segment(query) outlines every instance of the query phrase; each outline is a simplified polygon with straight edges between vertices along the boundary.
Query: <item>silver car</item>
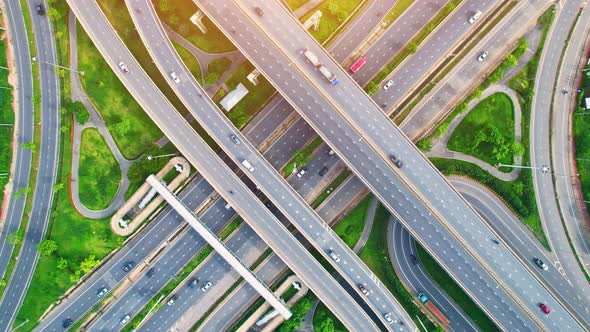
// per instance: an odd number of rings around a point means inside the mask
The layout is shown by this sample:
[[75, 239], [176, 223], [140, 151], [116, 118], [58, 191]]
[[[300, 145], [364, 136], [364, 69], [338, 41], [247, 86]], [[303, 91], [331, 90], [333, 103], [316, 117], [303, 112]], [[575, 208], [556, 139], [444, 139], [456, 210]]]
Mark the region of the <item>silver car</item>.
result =
[[170, 71], [170, 77], [172, 78], [174, 82], [178, 84], [179, 82], [180, 84], [180, 79], [176, 73], [177, 72], [172, 71], [171, 73]]
[[486, 51], [483, 52], [483, 54], [482, 52], [478, 58], [479, 63], [480, 62], [484, 61], [487, 57], [488, 56], [488, 52]]
[[386, 90], [390, 88], [393, 84], [394, 83], [393, 80], [390, 80], [388, 81], [384, 84], [383, 89]]

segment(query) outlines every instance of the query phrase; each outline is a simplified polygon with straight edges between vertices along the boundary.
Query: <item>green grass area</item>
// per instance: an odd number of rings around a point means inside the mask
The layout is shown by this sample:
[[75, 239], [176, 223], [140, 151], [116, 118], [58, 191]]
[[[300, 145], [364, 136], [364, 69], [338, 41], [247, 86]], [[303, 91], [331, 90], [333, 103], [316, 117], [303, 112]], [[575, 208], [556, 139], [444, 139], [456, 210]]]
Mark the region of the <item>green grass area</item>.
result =
[[478, 327], [480, 331], [499, 331], [498, 327], [495, 324], [467, 295], [446, 272], [445, 270], [441, 268], [435, 260], [429, 255], [425, 249], [418, 244], [417, 247], [417, 255], [421, 264], [422, 264], [430, 276], [454, 302], [458, 304], [459, 306]]
[[[233, 107], [227, 115], [231, 122], [238, 128], [243, 128], [255, 114], [262, 109], [276, 91], [272, 85], [261, 74], [258, 78], [258, 85], [255, 86], [246, 78], [249, 73], [253, 71], [255, 67], [250, 63], [246, 61], [239, 66], [228, 78], [225, 83], [232, 91], [240, 82], [248, 89], [249, 93]], [[217, 101], [221, 100], [225, 94], [221, 88], [216, 94], [213, 99]]]
[[180, 35], [205, 52], [210, 53], [222, 53], [232, 51], [236, 49], [235, 47], [216, 26], [211, 22], [207, 16], [202, 17], [202, 21], [208, 32], [204, 34], [190, 21], [190, 17], [197, 12], [198, 8], [193, 1], [184, 1], [158, 0], [153, 2], [160, 19]]
[[142, 157], [133, 163], [130, 167], [127, 174], [129, 181], [129, 187], [125, 195], [126, 200], [130, 198], [139, 188], [150, 174], [155, 174], [160, 171], [173, 156], [159, 157], [148, 161], [147, 156], [158, 156], [169, 155], [178, 153], [177, 149], [170, 143], [168, 143], [161, 148], [156, 145], [154, 145], [147, 150]]
[[[575, 148], [575, 155], [577, 166], [577, 172], [579, 176], [580, 185], [582, 189], [582, 194], [585, 201], [590, 201], [590, 178], [590, 150], [590, 123], [588, 111], [582, 108], [582, 99], [590, 97], [590, 64], [582, 68], [585, 70], [582, 74], [581, 87], [583, 91], [579, 98], [578, 107], [573, 117], [573, 128]], [[586, 209], [590, 211], [590, 204], [586, 203]]]
[[333, 228], [335, 233], [352, 249], [360, 238], [365, 224], [371, 200], [370, 195], [364, 199], [345, 217]]
[[[57, 300], [69, 288], [75, 283], [69, 278], [74, 276], [82, 261], [93, 254], [97, 259], [101, 259], [117, 247], [121, 246], [124, 239], [113, 235], [108, 219], [93, 220], [84, 218], [73, 209], [70, 202], [67, 185], [63, 189], [55, 191], [54, 209], [47, 232], [47, 238], [56, 241], [58, 248], [54, 254], [48, 257], [40, 257], [27, 293], [16, 319], [15, 326], [28, 319], [30, 321], [22, 326], [18, 331], [31, 331], [37, 323], [38, 319], [51, 303]], [[63, 147], [64, 145], [61, 168], [57, 182], [61, 184], [67, 184], [69, 172], [71, 171], [71, 144], [70, 135], [62, 135]], [[71, 125], [71, 116], [62, 118], [62, 125], [69, 129]], [[67, 267], [60, 269], [57, 262], [63, 258], [67, 263]]]
[[406, 290], [394, 270], [388, 254], [387, 227], [390, 216], [386, 208], [379, 204], [376, 212], [372, 231], [366, 244], [359, 256], [396, 298], [406, 311], [414, 320], [417, 325], [420, 325], [416, 317], [418, 317], [425, 324], [428, 331], [434, 330], [435, 326], [430, 322], [426, 316], [414, 302], [414, 296]]
[[416, 52], [419, 46], [431, 32], [435, 30], [438, 26], [463, 0], [450, 0], [425, 26], [421, 28], [401, 50], [395, 54], [391, 61], [380, 70], [371, 81], [367, 83], [366, 88], [367, 92], [372, 95], [380, 90], [380, 83], [408, 57]]
[[181, 58], [192, 74], [199, 83], [199, 84], [203, 85], [203, 77], [200, 65], [198, 61], [187, 49], [173, 41], [172, 43]]
[[358, 6], [364, 4], [362, 0], [326, 0], [301, 18], [300, 21], [303, 22], [318, 10], [321, 10], [322, 14], [318, 30], [310, 29], [309, 32], [319, 43], [324, 43], [336, 32], [341, 29], [344, 22], [353, 12]]
[[348, 330], [343, 323], [339, 321], [337, 317], [329, 310], [323, 302], [320, 302], [317, 307], [313, 319], [313, 323], [314, 331], [326, 331], [322, 326], [329, 325], [333, 325], [333, 329], [328, 329], [327, 331], [342, 332], [346, 332]]
[[214, 84], [218, 82], [218, 81], [225, 72], [229, 70], [232, 64], [231, 60], [225, 57], [220, 57], [222, 58], [217, 58], [213, 60], [208, 64], [207, 73], [205, 77], [205, 82], [208, 84]]
[[403, 14], [406, 10], [408, 8], [413, 4], [415, 0], [398, 0], [392, 8], [384, 18], [383, 21], [385, 24], [385, 28], [388, 27]]
[[[0, 89], [0, 125], [0, 152], [0, 173], [3, 173], [0, 177], [0, 206], [2, 205], [4, 196], [4, 187], [8, 181], [11, 162], [12, 160], [12, 145], [14, 117], [14, 112], [12, 105], [13, 99], [12, 90]], [[7, 67], [7, 38], [0, 41], [0, 66]], [[11, 87], [8, 81], [8, 71], [4, 69], [0, 69], [0, 87]], [[2, 30], [3, 35], [7, 35]]]
[[294, 11], [309, 1], [307, 0], [286, 0], [286, 2], [290, 9]]
[[100, 210], [108, 207], [118, 190], [121, 177], [121, 172], [117, 161], [112, 154], [104, 139], [97, 129], [93, 128], [88, 128], [83, 130], [81, 135], [80, 164], [78, 173], [79, 179], [79, 191], [80, 201], [88, 208], [94, 210]]
[[295, 152], [293, 156], [289, 161], [283, 168], [282, 173], [287, 176], [292, 173], [295, 166], [299, 169], [306, 166], [313, 158], [313, 152], [321, 145], [322, 141], [320, 137], [316, 136], [306, 145], [301, 149]]
[[311, 205], [314, 209], [321, 205], [329, 196], [334, 191], [350, 176], [351, 172], [347, 169], [344, 169], [332, 182], [329, 186], [327, 186], [325, 190], [313, 201]]
[[[432, 162], [445, 174], [463, 175], [472, 178], [488, 187], [506, 202], [546, 248], [551, 251], [542, 227], [538, 213], [531, 170], [522, 169], [518, 178], [511, 182], [505, 182], [496, 178], [477, 166], [462, 161], [433, 158]], [[524, 148], [523, 165], [530, 166], [529, 155], [529, 140], [531, 104], [534, 93], [534, 79], [548, 31], [554, 16], [553, 6], [545, 12], [538, 20], [538, 24], [542, 25], [543, 32], [540, 44], [532, 58], [518, 74], [510, 80], [508, 84], [518, 95], [522, 113], [522, 147]], [[452, 120], [459, 114], [467, 110], [467, 103], [478, 96], [488, 86], [502, 77], [501, 72], [507, 68], [508, 58], [473, 94], [455, 108], [453, 112], [434, 130], [432, 134], [417, 144], [421, 146], [428, 146], [430, 141], [444, 134]], [[512, 55], [516, 58], [527, 49], [522, 47], [522, 41]]]
[[129, 159], [135, 158], [145, 150], [145, 146], [157, 140], [163, 135], [142, 108], [128, 92], [103, 58], [79, 24], [78, 25], [77, 33], [78, 39], [78, 48], [79, 66], [85, 73], [80, 79], [83, 87], [104, 120], [123, 155]]
[[[448, 141], [448, 148], [453, 151], [456, 151], [471, 155], [491, 165], [495, 165], [496, 163], [509, 164], [513, 164], [515, 135], [514, 124], [514, 107], [511, 99], [506, 93], [495, 93], [479, 102], [459, 124], [453, 132]], [[510, 172], [512, 168], [505, 171]]]
[[437, 158], [430, 159], [436, 167], [445, 175], [460, 175], [472, 178], [483, 184], [492, 190], [512, 208], [520, 219], [534, 234], [537, 238], [545, 247], [549, 248], [548, 242], [543, 230], [539, 217], [536, 211], [536, 206], [531, 174], [523, 172], [515, 181], [510, 182], [502, 181], [476, 165], [458, 160], [454, 160]]

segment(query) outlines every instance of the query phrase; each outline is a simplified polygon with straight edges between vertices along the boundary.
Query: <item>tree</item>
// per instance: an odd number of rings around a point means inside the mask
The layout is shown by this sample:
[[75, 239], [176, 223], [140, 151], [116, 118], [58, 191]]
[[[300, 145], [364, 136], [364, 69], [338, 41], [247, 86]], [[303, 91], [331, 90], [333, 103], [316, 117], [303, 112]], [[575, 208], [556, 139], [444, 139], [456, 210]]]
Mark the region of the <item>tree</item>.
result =
[[159, 9], [164, 12], [167, 12], [171, 10], [170, 2], [167, 0], [160, 0], [158, 1], [159, 7]]
[[367, 93], [371, 96], [375, 95], [380, 89], [380, 86], [374, 82], [372, 81], [368, 83], [366, 89]]
[[179, 23], [180, 19], [177, 15], [173, 14], [174, 15], [170, 15], [169, 20], [170, 24], [173, 25], [177, 25]]
[[62, 183], [55, 183], [53, 186], [53, 191], [57, 193], [57, 192], [61, 191], [64, 187], [64, 184]]
[[5, 279], [1, 279], [0, 282], [0, 287], [4, 288], [5, 286], [6, 288], [7, 283]]
[[96, 259], [95, 255], [90, 255], [83, 261], [82, 261], [80, 265], [80, 269], [83, 274], [86, 274], [91, 271], [94, 267], [100, 263], [100, 262], [101, 261]]
[[334, 332], [334, 324], [333, 320], [329, 317], [324, 320], [321, 323], [319, 327], [319, 332]]
[[344, 21], [347, 17], [347, 13], [342, 6], [341, 6], [339, 1], [335, 0], [331, 0], [328, 4], [328, 12], [333, 16], [340, 22]]
[[410, 54], [415, 54], [417, 52], [418, 46], [415, 42], [411, 42], [406, 45], [407, 49]]
[[510, 66], [513, 67], [518, 65], [518, 60], [516, 56], [512, 54], [509, 54], [506, 58], [505, 63]]
[[60, 257], [58, 260], [57, 267], [60, 270], [62, 270], [68, 267], [68, 261], [64, 258]]
[[123, 119], [123, 120], [113, 126], [114, 131], [119, 135], [122, 136], [126, 135], [130, 130], [131, 128], [131, 123], [129, 119]]
[[525, 151], [525, 150], [523, 146], [520, 142], [514, 142], [512, 149], [515, 156], [523, 156]]
[[22, 230], [18, 230], [18, 231], [11, 233], [7, 236], [7, 242], [12, 245], [16, 245], [21, 243], [24, 237], [24, 233]]
[[220, 76], [218, 72], [208, 72], [205, 77], [205, 82], [208, 84], [212, 85], [216, 83], [219, 80]]
[[23, 149], [34, 150], [36, 146], [36, 144], [34, 142], [30, 141], [29, 142], [25, 142], [21, 144], [21, 145]]
[[45, 257], [49, 256], [58, 249], [58, 246], [56, 242], [52, 240], [46, 239], [47, 240], [43, 240], [37, 245], [37, 249], [41, 256], [45, 256]]
[[61, 17], [61, 13], [54, 7], [49, 7], [47, 10], [47, 15], [52, 21], [56, 21], [60, 19]]
[[422, 140], [417, 143], [417, 146], [421, 151], [426, 152], [431, 150], [432, 148], [432, 144], [431, 140], [426, 138]]
[[31, 187], [20, 187], [15, 193], [15, 199], [19, 199], [19, 198], [28, 194], [32, 191]]

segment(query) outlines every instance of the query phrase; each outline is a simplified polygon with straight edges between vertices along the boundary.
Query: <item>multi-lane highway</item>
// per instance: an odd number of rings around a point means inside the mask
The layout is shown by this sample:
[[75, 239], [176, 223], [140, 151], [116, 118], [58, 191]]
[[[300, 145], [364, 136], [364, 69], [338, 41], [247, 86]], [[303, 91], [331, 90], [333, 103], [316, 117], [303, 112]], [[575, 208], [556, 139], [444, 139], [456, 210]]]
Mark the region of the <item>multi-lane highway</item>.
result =
[[[556, 261], [551, 263], [558, 268], [562, 268], [566, 278], [578, 290], [577, 298], [589, 301], [590, 297], [590, 286], [578, 264], [575, 254], [572, 250], [563, 224], [562, 215], [568, 216], [559, 210], [556, 199], [556, 193], [553, 181], [562, 182], [563, 178], [574, 176], [563, 162], [565, 158], [562, 154], [566, 151], [571, 151], [568, 143], [557, 146], [551, 147], [552, 136], [564, 137], [568, 135], [565, 129], [558, 134], [553, 134], [552, 123], [552, 114], [570, 112], [569, 108], [563, 107], [565, 98], [569, 98], [562, 93], [563, 82], [568, 80], [567, 76], [560, 74], [558, 70], [567, 70], [567, 63], [560, 67], [561, 55], [567, 45], [569, 33], [583, 4], [581, 0], [568, 0], [559, 6], [541, 56], [539, 68], [536, 76], [535, 94], [532, 104], [530, 127], [530, 141], [531, 163], [533, 167], [550, 164], [552, 152], [560, 158], [553, 161], [553, 174], [556, 180], [549, 174], [541, 172], [533, 172], [533, 180], [539, 214], [549, 242], [556, 255]], [[574, 49], [584, 44], [585, 36], [581, 35], [573, 35], [569, 42]], [[584, 25], [589, 23], [588, 14], [583, 11], [579, 19], [579, 24]], [[590, 317], [590, 310], [586, 308], [586, 317]], [[562, 210], [567, 210], [569, 206], [561, 206]], [[556, 83], [562, 83], [559, 87]]]
[[12, 147], [15, 151], [14, 170], [12, 182], [12, 190], [9, 203], [4, 203], [6, 207], [4, 223], [0, 237], [0, 276], [5, 279], [5, 274], [14, 246], [7, 243], [7, 236], [17, 231], [20, 227], [27, 194], [18, 199], [14, 196], [20, 189], [28, 187], [31, 167], [32, 151], [22, 147], [22, 143], [33, 141], [33, 82], [30, 50], [28, 45], [26, 28], [23, 15], [27, 15], [23, 11], [19, 2], [6, 2], [5, 6], [8, 25], [8, 31], [15, 55], [14, 61], [18, 72], [17, 91], [18, 104], [14, 132], [19, 133]]
[[[240, 133], [212, 101], [206, 97], [204, 91], [190, 73], [175, 50], [158, 18], [152, 3], [146, 0], [127, 0], [127, 5], [138, 32], [150, 54], [163, 75], [167, 77], [169, 83], [191, 114], [217, 143], [272, 202], [300, 233], [333, 265], [343, 278], [362, 296], [360, 289], [357, 285], [362, 284], [373, 294], [363, 298], [372, 308], [376, 316], [386, 324], [385, 315], [390, 314], [393, 320], [411, 322], [411, 318], [405, 312], [401, 306], [386, 288], [382, 286], [377, 278], [340, 238], [334, 235], [332, 231], [295, 191]], [[248, 160], [256, 169], [240, 164], [244, 159]], [[241, 140], [242, 144], [237, 144], [228, 138], [232, 135]], [[173, 71], [181, 78], [177, 82], [170, 76]], [[341, 258], [337, 261], [330, 257], [332, 251]]]
[[[349, 328], [353, 329], [370, 326], [374, 324], [347, 292], [338, 285], [335, 281], [272, 214], [264, 206], [256, 197], [206, 144], [181, 116], [172, 107], [138, 64], [118, 37], [96, 4], [83, 3], [72, 0], [68, 2], [76, 14], [82, 26], [87, 32], [105, 59], [115, 71], [130, 92], [161, 129], [225, 200], [229, 202], [234, 208], [264, 240], [271, 243], [274, 250], [289, 266], [337, 315]], [[130, 69], [128, 73], [121, 71], [117, 63], [122, 62]], [[254, 167], [265, 167], [265, 164], [255, 164]], [[296, 256], [291, 254], [294, 250], [300, 253]], [[247, 154], [240, 158], [251, 158]], [[181, 75], [181, 81], [187, 78]], [[228, 136], [225, 140], [230, 141]]]
[[[486, 298], [477, 297], [484, 310], [496, 311], [494, 317], [506, 316], [506, 307], [510, 307], [512, 319], [499, 324], [517, 324], [523, 328], [531, 328], [535, 325], [540, 328], [556, 328], [559, 320], [562, 328], [580, 328], [572, 318], [504, 246], [485, 245], [495, 236], [434, 168], [397, 129], [384, 116], [366, 96], [297, 24], [285, 24], [294, 20], [279, 3], [271, 2], [247, 1], [239, 4], [228, 1], [219, 2], [214, 6], [207, 2], [196, 1], [201, 7], [276, 86], [279, 90], [321, 134], [386, 206], [408, 223], [418, 219], [426, 220], [433, 233], [442, 233], [442, 238], [452, 241], [457, 257], [462, 257], [477, 277], [452, 273], [453, 268], [444, 263], [450, 256], [440, 259], [430, 248], [433, 244], [423, 230], [419, 233], [417, 226], [413, 233], [455, 277], [459, 279], [471, 295], [479, 293], [486, 289], [492, 294]], [[301, 54], [301, 49], [311, 48], [319, 57], [342, 81], [337, 87], [332, 87], [318, 74], [314, 73]], [[392, 171], [393, 165], [386, 161], [393, 151], [406, 164], [401, 171]], [[557, 314], [547, 318], [538, 307], [541, 300], [556, 308]], [[393, 206], [400, 205], [399, 193], [409, 202], [396, 212]], [[257, 17], [251, 8], [258, 6], [264, 9], [264, 17]], [[468, 280], [474, 278], [484, 281], [474, 288]], [[503, 309], [492, 306], [499, 301], [504, 303]], [[457, 240], [470, 238], [471, 245]], [[392, 189], [398, 191], [398, 195], [392, 195]], [[496, 286], [501, 287], [502, 292], [496, 292]], [[362, 132], [364, 137], [359, 137], [356, 131]], [[388, 187], [383, 188], [383, 183], [388, 183]], [[265, 29], [263, 33], [257, 23]], [[312, 110], [308, 105], [316, 105]], [[405, 187], [410, 186], [412, 193]]]
[[[39, 162], [30, 216], [19, 257], [14, 270], [6, 289], [0, 305], [0, 330], [9, 329], [13, 322], [23, 300], [34, 272], [39, 255], [37, 251], [37, 244], [43, 240], [50, 216], [53, 199], [53, 187], [57, 175], [60, 127], [60, 91], [57, 73], [53, 65], [47, 65], [57, 63], [53, 32], [49, 18], [44, 15], [38, 15], [36, 7], [40, 2], [31, 0], [28, 3], [29, 13], [23, 12], [24, 15], [31, 15], [35, 42], [37, 49], [36, 60], [39, 66], [41, 125], [41, 142], [39, 148]], [[42, 4], [46, 9], [45, 0]], [[25, 97], [25, 103], [29, 104]]]

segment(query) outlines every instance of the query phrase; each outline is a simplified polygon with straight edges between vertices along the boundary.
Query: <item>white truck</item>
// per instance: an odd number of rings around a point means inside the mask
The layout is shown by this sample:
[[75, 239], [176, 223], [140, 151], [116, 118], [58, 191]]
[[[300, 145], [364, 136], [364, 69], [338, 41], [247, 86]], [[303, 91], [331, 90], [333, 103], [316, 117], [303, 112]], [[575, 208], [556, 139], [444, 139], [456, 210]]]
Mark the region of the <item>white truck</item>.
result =
[[332, 86], [336, 86], [339, 82], [339, 81], [336, 77], [326, 66], [321, 63], [316, 55], [311, 51], [307, 49], [303, 52], [303, 54], [310, 63], [330, 82]]
[[255, 169], [251, 163], [246, 159], [245, 159], [241, 162], [242, 164], [242, 165], [246, 167], [250, 172], [254, 172]]

